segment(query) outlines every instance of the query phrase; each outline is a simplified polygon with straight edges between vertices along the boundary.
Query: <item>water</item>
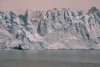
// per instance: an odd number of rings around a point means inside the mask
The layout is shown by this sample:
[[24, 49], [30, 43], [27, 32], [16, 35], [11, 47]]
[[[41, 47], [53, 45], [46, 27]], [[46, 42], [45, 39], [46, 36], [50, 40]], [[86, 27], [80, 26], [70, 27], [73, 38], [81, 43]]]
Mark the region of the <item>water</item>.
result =
[[0, 51], [0, 67], [100, 67], [100, 50], [31, 50], [33, 51], [27, 50], [21, 50], [23, 51], [15, 50], [10, 50], [8, 51]]

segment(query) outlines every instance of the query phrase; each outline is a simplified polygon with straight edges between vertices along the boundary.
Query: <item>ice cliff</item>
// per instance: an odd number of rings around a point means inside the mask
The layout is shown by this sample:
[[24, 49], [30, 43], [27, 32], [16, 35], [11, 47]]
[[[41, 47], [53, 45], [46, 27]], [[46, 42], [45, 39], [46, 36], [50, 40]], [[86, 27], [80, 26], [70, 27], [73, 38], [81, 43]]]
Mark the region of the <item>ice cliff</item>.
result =
[[60, 9], [56, 9], [56, 8], [50, 10], [44, 11], [41, 10], [32, 12], [31, 14], [28, 13], [28, 9], [25, 13], [26, 14], [21, 14], [19, 15], [11, 11], [7, 13], [8, 12], [0, 12], [0, 49], [35, 49], [100, 49], [100, 10], [95, 7], [93, 7], [86, 13], [82, 11], [74, 11], [70, 9], [66, 9], [64, 8]]

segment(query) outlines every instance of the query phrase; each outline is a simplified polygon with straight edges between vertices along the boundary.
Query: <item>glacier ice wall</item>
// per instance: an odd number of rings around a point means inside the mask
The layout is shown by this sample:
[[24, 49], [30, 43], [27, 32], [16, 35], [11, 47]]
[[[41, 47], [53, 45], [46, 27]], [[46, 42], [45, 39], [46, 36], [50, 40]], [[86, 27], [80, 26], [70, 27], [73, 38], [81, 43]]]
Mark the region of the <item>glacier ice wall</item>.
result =
[[100, 11], [95, 7], [91, 7], [93, 8], [89, 9], [88, 13], [82, 12], [84, 11], [71, 11], [73, 10], [62, 8], [64, 9], [57, 9], [55, 8], [51, 10], [44, 11], [38, 10], [40, 11], [35, 11], [30, 14], [29, 15], [27, 10], [25, 13], [26, 14], [22, 14], [18, 15], [15, 13], [11, 11], [9, 13], [0, 11], [0, 49], [35, 49], [100, 49]]

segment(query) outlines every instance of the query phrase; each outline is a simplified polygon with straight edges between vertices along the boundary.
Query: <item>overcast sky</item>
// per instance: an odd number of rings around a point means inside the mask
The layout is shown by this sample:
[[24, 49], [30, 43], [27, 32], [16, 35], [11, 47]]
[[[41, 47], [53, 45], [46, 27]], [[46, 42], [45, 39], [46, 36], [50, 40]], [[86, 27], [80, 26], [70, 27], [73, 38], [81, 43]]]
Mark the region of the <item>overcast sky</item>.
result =
[[45, 10], [55, 8], [70, 8], [74, 10], [82, 10], [86, 11], [93, 6], [95, 6], [100, 9], [100, 0], [0, 0], [0, 9], [4, 10], [5, 11], [12, 11], [10, 10], [17, 12], [22, 12], [26, 10], [27, 9], [29, 9], [31, 11], [42, 9]]

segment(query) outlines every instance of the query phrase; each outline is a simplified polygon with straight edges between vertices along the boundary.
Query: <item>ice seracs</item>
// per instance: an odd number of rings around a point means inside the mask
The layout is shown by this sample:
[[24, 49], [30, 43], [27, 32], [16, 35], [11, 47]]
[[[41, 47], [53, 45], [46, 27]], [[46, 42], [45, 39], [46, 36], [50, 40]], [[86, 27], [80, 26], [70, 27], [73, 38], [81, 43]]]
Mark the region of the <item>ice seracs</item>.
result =
[[34, 12], [29, 14], [28, 10], [23, 14], [21, 14], [19, 15], [11, 11], [11, 12], [6, 13], [1, 11], [0, 14], [0, 49], [35, 49], [92, 49], [90, 48], [96, 49], [100, 49], [100, 10], [95, 7], [91, 7], [93, 8], [89, 9], [88, 13], [82, 12], [84, 11], [74, 11], [70, 9], [64, 9], [66, 8], [59, 9], [55, 8], [50, 10], [45, 11], [41, 10], [35, 11]]

